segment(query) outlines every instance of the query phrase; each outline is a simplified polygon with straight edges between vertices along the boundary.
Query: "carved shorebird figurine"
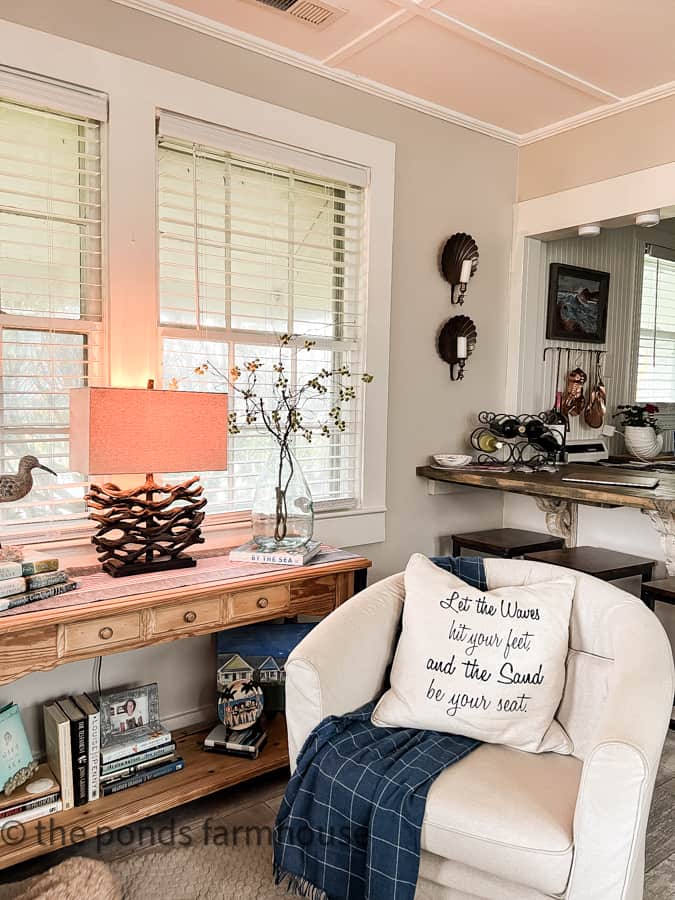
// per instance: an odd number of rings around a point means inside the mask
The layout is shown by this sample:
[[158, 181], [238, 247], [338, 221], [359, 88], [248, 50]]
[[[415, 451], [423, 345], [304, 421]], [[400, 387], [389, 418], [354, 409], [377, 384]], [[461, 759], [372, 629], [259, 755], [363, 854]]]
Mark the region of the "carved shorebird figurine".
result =
[[55, 472], [46, 466], [40, 463], [36, 456], [26, 455], [20, 459], [17, 475], [0, 475], [0, 502], [10, 502], [18, 500], [29, 494], [33, 487], [32, 470], [38, 467], [56, 476]]

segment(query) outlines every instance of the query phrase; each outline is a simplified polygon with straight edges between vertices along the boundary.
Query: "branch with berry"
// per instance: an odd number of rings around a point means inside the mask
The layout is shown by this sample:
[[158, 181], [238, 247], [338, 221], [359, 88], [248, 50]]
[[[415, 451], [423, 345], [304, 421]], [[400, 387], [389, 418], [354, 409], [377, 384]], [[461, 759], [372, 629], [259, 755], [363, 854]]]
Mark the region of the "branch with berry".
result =
[[[244, 412], [231, 411], [228, 416], [228, 427], [230, 434], [239, 434], [244, 425], [261, 425], [283, 448], [287, 445], [292, 435], [298, 434], [310, 443], [315, 435], [326, 437], [346, 430], [345, 407], [357, 400], [357, 391], [354, 380], [357, 376], [364, 385], [373, 382], [373, 375], [353, 373], [349, 366], [344, 365], [331, 369], [323, 367], [317, 373], [293, 386], [290, 381], [288, 364], [284, 362], [284, 351], [295, 339], [294, 335], [284, 334], [279, 337], [278, 359], [271, 364], [272, 380], [272, 397], [263, 395], [260, 372], [267, 366], [258, 356], [240, 365], [235, 365], [226, 374], [208, 360], [194, 369], [195, 373], [201, 375], [214, 374], [225, 382], [229, 388], [245, 401]], [[335, 397], [335, 401], [325, 418], [302, 414], [310, 401], [323, 398], [329, 395]], [[309, 352], [316, 346], [316, 341], [307, 338], [299, 350]]]

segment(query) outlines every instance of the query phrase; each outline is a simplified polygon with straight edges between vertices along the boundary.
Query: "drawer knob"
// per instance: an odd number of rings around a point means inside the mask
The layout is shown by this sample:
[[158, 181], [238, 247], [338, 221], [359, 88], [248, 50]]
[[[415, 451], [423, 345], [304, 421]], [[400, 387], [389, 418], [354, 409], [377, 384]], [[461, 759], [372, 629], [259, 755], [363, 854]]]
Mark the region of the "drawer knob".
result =
[[257, 607], [261, 609], [265, 609], [268, 605], [269, 602], [267, 597], [263, 596], [262, 596], [258, 598], [257, 603]]
[[190, 610], [184, 613], [183, 619], [186, 624], [191, 624], [195, 622], [197, 618], [197, 615], [195, 611]]
[[109, 640], [113, 635], [113, 629], [107, 626], [100, 629], [99, 634], [99, 638], [102, 640]]

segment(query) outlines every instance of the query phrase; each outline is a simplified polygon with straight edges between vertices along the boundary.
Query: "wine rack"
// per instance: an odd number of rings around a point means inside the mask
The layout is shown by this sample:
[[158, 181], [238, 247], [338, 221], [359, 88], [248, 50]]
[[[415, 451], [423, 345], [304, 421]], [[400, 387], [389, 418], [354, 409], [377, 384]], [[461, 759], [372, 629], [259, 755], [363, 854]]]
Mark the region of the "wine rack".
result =
[[565, 427], [564, 422], [557, 424], [550, 421], [550, 411], [537, 414], [515, 414], [481, 411], [477, 416], [479, 424], [472, 433], [470, 439], [471, 445], [477, 452], [476, 461], [481, 464], [511, 464], [516, 468], [534, 469], [553, 465], [562, 460], [565, 448]]

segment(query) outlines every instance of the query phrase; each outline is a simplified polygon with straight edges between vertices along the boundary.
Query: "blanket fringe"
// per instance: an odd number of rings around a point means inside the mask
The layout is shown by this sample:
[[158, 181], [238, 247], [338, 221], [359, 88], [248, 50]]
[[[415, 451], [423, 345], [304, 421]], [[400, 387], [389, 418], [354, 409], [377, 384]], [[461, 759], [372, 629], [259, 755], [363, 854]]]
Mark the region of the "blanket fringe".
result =
[[321, 889], [312, 884], [306, 879], [284, 870], [276, 863], [274, 865], [274, 880], [276, 885], [283, 885], [285, 881], [287, 893], [306, 898], [309, 900], [330, 900], [327, 894]]

